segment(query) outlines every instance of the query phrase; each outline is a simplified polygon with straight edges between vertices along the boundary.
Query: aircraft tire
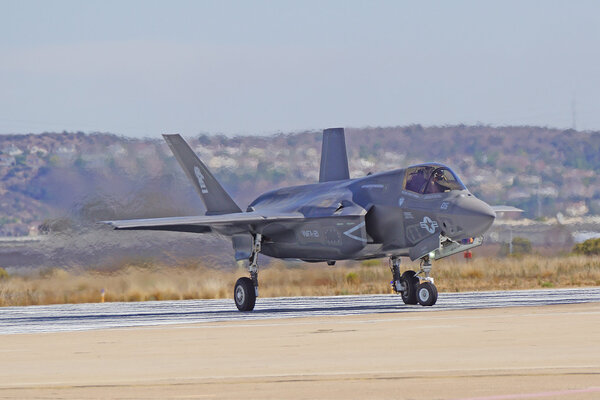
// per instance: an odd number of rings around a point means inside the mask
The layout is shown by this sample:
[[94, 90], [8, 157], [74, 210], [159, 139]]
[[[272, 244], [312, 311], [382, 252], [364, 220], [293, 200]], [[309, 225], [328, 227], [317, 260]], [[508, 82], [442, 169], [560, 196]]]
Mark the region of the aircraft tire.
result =
[[409, 270], [403, 273], [401, 277], [401, 282], [404, 283], [407, 290], [403, 291], [401, 294], [402, 299], [405, 304], [412, 305], [418, 304], [417, 297], [417, 288], [419, 284], [419, 279], [414, 275], [416, 275], [415, 271]]
[[437, 302], [438, 292], [436, 286], [430, 282], [425, 282], [418, 285], [416, 296], [419, 303], [423, 306], [432, 306]]
[[247, 277], [243, 277], [238, 279], [235, 285], [234, 290], [234, 300], [239, 311], [245, 312], [253, 310], [256, 302], [256, 297], [254, 285], [251, 279]]

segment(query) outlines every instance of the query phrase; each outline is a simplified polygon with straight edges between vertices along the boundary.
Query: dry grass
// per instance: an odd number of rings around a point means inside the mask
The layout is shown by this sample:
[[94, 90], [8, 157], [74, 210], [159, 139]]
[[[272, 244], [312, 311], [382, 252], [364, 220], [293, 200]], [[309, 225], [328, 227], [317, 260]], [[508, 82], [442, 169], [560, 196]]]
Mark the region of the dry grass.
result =
[[[145, 263], [141, 265], [126, 265], [109, 271], [53, 269], [26, 276], [9, 275], [0, 277], [0, 306], [69, 303], [99, 302], [104, 288], [106, 301], [176, 300], [206, 298], [232, 298], [233, 285], [238, 277], [247, 275], [246, 270], [228, 271], [210, 269], [196, 265], [173, 267]], [[573, 256], [550, 258], [530, 256], [522, 258], [477, 258], [468, 263], [459, 257], [447, 259], [434, 263], [433, 275], [440, 291], [456, 291], [566, 287], [583, 286], [600, 286], [600, 261], [599, 257]], [[389, 293], [391, 276], [387, 260], [371, 261], [362, 263], [348, 263], [335, 267], [328, 267], [324, 264], [302, 264], [292, 267], [280, 262], [274, 262], [270, 267], [261, 269], [261, 297]], [[417, 263], [402, 264], [402, 269], [418, 269]]]

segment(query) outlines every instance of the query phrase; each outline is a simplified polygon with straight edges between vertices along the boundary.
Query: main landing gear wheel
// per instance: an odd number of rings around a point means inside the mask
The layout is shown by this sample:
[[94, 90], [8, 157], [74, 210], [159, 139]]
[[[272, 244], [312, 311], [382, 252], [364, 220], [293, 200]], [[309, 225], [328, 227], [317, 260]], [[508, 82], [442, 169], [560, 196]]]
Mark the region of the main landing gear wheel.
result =
[[248, 261], [248, 271], [250, 274], [250, 278], [246, 277], [243, 277], [237, 280], [234, 289], [234, 300], [239, 311], [253, 311], [258, 295], [258, 255], [261, 250], [262, 235], [260, 233], [256, 233], [253, 238], [252, 252]]
[[424, 282], [419, 285], [416, 292], [416, 296], [419, 304], [423, 306], [432, 306], [436, 303], [438, 295], [437, 289], [435, 285], [430, 282]]
[[243, 277], [238, 279], [235, 285], [234, 292], [234, 297], [235, 303], [239, 311], [252, 311], [254, 308], [256, 300], [256, 296], [255, 289], [253, 282], [249, 277]]
[[404, 289], [401, 293], [401, 296], [404, 303], [409, 305], [413, 305], [417, 304], [417, 289], [419, 285], [419, 279], [414, 275], [416, 275], [415, 271], [409, 270], [403, 273], [401, 277], [401, 282], [403, 283]]

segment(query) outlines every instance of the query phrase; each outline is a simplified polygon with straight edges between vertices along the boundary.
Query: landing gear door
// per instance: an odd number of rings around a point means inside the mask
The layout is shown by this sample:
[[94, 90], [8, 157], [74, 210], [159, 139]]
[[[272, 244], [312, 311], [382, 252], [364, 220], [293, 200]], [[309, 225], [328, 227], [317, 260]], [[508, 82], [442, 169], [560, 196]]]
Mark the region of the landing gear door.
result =
[[438, 250], [440, 247], [440, 235], [433, 235], [424, 239], [420, 242], [414, 246], [409, 249], [409, 255], [412, 261], [420, 258], [426, 255], [431, 252]]
[[237, 234], [232, 236], [232, 243], [235, 254], [236, 261], [244, 260], [248, 260], [252, 253], [252, 248], [253, 240], [252, 235], [248, 234]]
[[423, 240], [432, 235], [439, 237], [440, 232], [441, 232], [438, 220], [433, 216], [417, 211], [408, 213], [411, 218], [406, 220], [405, 224], [406, 230], [406, 237], [408, 240], [409, 245], [415, 245], [422, 242]]

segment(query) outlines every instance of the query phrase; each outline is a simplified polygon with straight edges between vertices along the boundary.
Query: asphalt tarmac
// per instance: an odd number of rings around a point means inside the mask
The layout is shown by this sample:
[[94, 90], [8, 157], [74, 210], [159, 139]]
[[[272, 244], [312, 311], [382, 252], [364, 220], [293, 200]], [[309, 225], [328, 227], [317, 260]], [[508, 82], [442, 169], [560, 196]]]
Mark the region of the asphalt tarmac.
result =
[[242, 313], [237, 310], [232, 299], [170, 301], [127, 303], [94, 303], [0, 308], [0, 334], [12, 334], [80, 331], [101, 329], [233, 321], [249, 321], [309, 317], [334, 317], [371, 314], [425, 313], [454, 310], [489, 309], [506, 307], [539, 306], [600, 302], [600, 287], [590, 288], [556, 289], [451, 293], [440, 293], [437, 304], [432, 307], [406, 306], [398, 295], [372, 295], [316, 297], [259, 298], [254, 312]]

